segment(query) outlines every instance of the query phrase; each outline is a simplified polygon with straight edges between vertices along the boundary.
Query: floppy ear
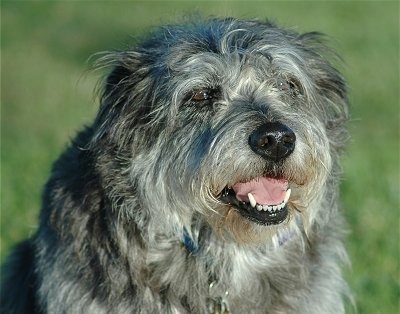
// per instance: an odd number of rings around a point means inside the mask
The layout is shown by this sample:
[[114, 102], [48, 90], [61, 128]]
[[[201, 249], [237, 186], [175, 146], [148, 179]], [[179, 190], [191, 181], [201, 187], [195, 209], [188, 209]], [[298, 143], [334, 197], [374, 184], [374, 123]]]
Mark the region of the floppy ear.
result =
[[336, 124], [341, 124], [348, 120], [348, 96], [347, 85], [342, 75], [333, 65], [330, 61], [335, 61], [340, 64], [342, 60], [330, 47], [326, 45], [326, 39], [323, 34], [316, 32], [304, 33], [299, 38], [300, 42], [310, 55], [308, 59], [308, 67], [313, 75], [319, 93], [323, 98], [322, 110], [328, 127], [332, 127]]
[[335, 125], [340, 126], [348, 120], [348, 96], [346, 83], [341, 74], [329, 64], [321, 65], [316, 82], [320, 95], [322, 95], [324, 104], [322, 109], [325, 114], [326, 123], [329, 128], [335, 127]]
[[149, 92], [151, 89], [151, 81], [148, 74], [150, 66], [142, 54], [130, 51], [128, 52], [116, 52], [105, 55], [96, 62], [97, 67], [112, 67], [111, 71], [106, 77], [103, 84], [100, 100], [100, 108], [94, 123], [94, 136], [93, 141], [97, 141], [101, 139], [106, 139], [110, 140], [121, 147], [125, 147], [132, 139], [132, 131], [139, 124], [145, 124], [151, 110], [151, 102], [149, 98]]
[[319, 95], [318, 105], [326, 128], [332, 151], [332, 156], [336, 152], [341, 152], [345, 146], [349, 137], [346, 126], [349, 117], [348, 108], [349, 107], [347, 85], [342, 75], [333, 65], [332, 61], [339, 64], [343, 61], [330, 47], [326, 45], [326, 39], [323, 34], [315, 32], [303, 34], [299, 36], [299, 43], [308, 54], [307, 61], [307, 67], [312, 76]]
[[330, 63], [326, 62], [319, 65], [319, 71], [318, 76], [316, 76], [316, 83], [318, 87], [320, 94], [326, 99], [326, 104], [324, 108], [327, 116], [327, 122], [332, 123], [338, 120], [347, 120], [348, 116], [348, 98], [347, 85], [344, 79], [337, 69], [333, 67]]
[[349, 118], [347, 85], [344, 79], [340, 73], [328, 63], [326, 63], [320, 68], [320, 72], [317, 80], [317, 84], [319, 91], [323, 98], [322, 101], [322, 108], [325, 118], [325, 123], [328, 137], [330, 141], [332, 149], [340, 153], [345, 147], [349, 138], [348, 132], [346, 126], [346, 124]]

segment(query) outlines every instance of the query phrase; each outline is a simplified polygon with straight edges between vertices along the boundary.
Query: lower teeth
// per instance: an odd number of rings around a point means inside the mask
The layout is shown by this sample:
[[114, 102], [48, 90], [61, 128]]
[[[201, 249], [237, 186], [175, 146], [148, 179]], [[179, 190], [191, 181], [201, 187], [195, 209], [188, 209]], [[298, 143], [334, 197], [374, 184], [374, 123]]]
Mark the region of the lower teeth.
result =
[[256, 211], [267, 211], [271, 213], [274, 212], [281, 210], [283, 207], [284, 209], [284, 203], [281, 203], [283, 204], [271, 206], [267, 205], [262, 205], [258, 204], [254, 207], [258, 210]]
[[291, 193], [291, 189], [288, 189], [286, 192], [285, 199], [280, 204], [276, 205], [265, 205], [257, 204], [253, 195], [250, 192], [248, 195], [250, 206], [257, 209], [257, 211], [267, 211], [271, 213], [274, 212], [279, 211], [283, 208], [284, 208], [288, 201]]

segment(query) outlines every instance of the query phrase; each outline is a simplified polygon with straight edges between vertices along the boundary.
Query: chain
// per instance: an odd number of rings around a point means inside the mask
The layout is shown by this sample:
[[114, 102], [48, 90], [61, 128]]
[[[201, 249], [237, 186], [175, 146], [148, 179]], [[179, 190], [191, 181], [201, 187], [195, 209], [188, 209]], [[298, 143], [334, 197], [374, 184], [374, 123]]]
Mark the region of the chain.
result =
[[[209, 301], [209, 313], [212, 314], [228, 314], [230, 313], [228, 304], [227, 299], [226, 299], [229, 293], [230, 292], [226, 291], [224, 296], [222, 297], [209, 298], [208, 303]], [[212, 291], [216, 283], [216, 281], [212, 281], [209, 286], [209, 295], [213, 295]]]

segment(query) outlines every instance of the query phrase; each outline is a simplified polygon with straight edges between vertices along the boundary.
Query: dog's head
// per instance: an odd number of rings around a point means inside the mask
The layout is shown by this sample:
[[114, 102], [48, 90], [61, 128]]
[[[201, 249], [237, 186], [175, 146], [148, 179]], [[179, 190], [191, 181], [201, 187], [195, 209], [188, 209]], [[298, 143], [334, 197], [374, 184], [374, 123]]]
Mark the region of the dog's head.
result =
[[329, 51], [322, 42], [322, 36], [317, 33], [300, 34], [280, 28], [268, 22], [244, 21], [228, 18], [163, 28], [153, 33], [133, 49], [107, 54], [100, 63], [113, 66], [113, 70], [107, 77], [100, 110], [96, 122], [94, 143], [103, 141], [114, 146], [116, 157], [127, 161], [123, 174], [135, 189], [142, 212], [139, 217], [153, 221], [162, 229], [174, 230], [180, 227], [190, 228], [193, 220], [206, 222], [222, 233], [232, 235], [236, 240], [251, 241], [285, 228], [299, 216], [305, 225], [328, 214], [317, 214], [323, 208], [328, 209], [334, 202], [338, 169], [338, 155], [347, 137], [343, 123], [347, 117], [347, 104], [345, 83], [340, 74], [325, 58]]

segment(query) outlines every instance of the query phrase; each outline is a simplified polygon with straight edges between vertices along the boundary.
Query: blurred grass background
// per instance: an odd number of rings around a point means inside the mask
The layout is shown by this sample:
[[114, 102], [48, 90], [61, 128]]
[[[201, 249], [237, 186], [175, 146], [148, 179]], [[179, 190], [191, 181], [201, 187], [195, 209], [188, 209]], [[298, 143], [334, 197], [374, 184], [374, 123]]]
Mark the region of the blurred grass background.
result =
[[164, 1], [98, 2], [2, 1], [1, 3], [1, 171], [1, 262], [9, 252], [12, 245], [33, 233], [36, 229], [42, 188], [49, 175], [50, 166], [79, 128], [92, 120], [97, 108], [93, 91], [99, 76], [88, 71], [87, 59], [94, 53], [115, 48], [122, 48], [131, 41], [131, 37], [143, 33], [149, 27], [176, 21], [195, 11], [207, 16], [231, 15], [244, 18], [272, 18], [282, 25], [302, 31], [320, 30], [333, 38], [332, 44], [346, 60], [343, 71], [349, 82], [352, 118], [350, 126], [352, 137], [348, 152], [344, 159], [344, 175], [342, 187], [342, 197], [350, 231], [347, 243], [353, 268], [345, 273], [354, 292], [359, 313], [399, 313], [399, 73], [399, 1], [275, 1], [271, 2], [233, 1]]

